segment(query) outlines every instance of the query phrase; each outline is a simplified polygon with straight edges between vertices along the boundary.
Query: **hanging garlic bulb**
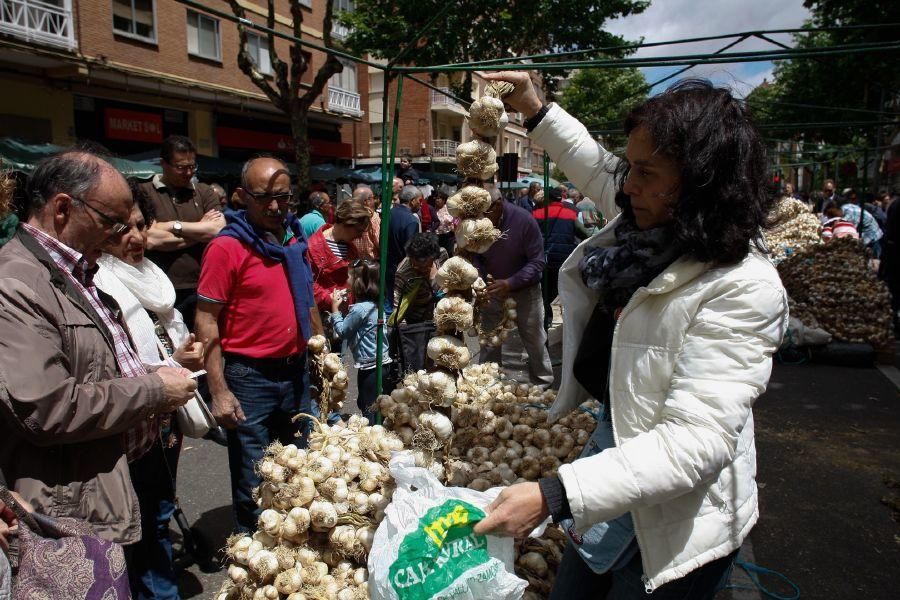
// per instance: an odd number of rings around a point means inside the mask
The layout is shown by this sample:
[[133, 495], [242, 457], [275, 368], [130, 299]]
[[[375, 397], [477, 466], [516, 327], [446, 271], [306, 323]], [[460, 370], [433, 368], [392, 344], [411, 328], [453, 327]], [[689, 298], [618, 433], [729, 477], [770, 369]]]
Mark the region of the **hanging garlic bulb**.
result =
[[438, 286], [447, 291], [462, 290], [468, 290], [478, 277], [478, 271], [469, 261], [459, 256], [455, 256], [442, 263], [439, 268], [435, 277], [435, 282]]
[[485, 96], [471, 103], [469, 110], [469, 126], [476, 135], [487, 138], [493, 138], [498, 136], [508, 123], [508, 116], [505, 111], [503, 101], [489, 96]]
[[457, 147], [456, 154], [458, 171], [466, 178], [471, 178], [483, 180], [490, 179], [498, 169], [496, 150], [488, 144], [478, 139], [461, 144]]
[[482, 218], [478, 219], [464, 219], [458, 226], [456, 232], [456, 240], [459, 247], [464, 250], [480, 254], [488, 250], [502, 235], [500, 231], [494, 227], [493, 222], [487, 218]]
[[447, 200], [446, 207], [448, 211], [452, 216], [462, 218], [474, 218], [481, 217], [488, 209], [492, 202], [490, 194], [487, 190], [481, 187], [472, 185], [463, 187], [460, 191], [453, 195]]

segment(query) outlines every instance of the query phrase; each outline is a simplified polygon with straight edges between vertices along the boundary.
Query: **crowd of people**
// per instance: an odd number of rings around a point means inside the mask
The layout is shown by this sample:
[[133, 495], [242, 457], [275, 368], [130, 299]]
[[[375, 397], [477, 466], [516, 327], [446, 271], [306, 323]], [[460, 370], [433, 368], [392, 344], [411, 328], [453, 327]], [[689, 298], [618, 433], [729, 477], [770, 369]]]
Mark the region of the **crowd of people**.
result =
[[[261, 481], [256, 465], [271, 442], [305, 444], [311, 421], [293, 418], [299, 413], [323, 417], [311, 397], [306, 348], [312, 335], [328, 335], [333, 352], [345, 348], [356, 372], [359, 411], [370, 418], [375, 414], [377, 364], [402, 372], [427, 367], [426, 344], [435, 333], [434, 310], [443, 293], [435, 281], [439, 267], [454, 254], [454, 219], [445, 206], [452, 188], [422, 189], [408, 156], [395, 177], [387, 234], [381, 238], [382, 209], [370, 186], [359, 185], [348, 198], [334, 204], [326, 192], [311, 193], [306, 213], [297, 215], [296, 191], [285, 163], [269, 156], [248, 160], [233, 194], [196, 182], [196, 149], [188, 137], [171, 136], [160, 149], [162, 173], [147, 182], [128, 181], [99, 154], [74, 149], [41, 161], [27, 182], [27, 207], [16, 216], [0, 204], [0, 466], [4, 485], [35, 514], [82, 519], [103, 539], [124, 546], [130, 588], [135, 598], [178, 598], [168, 523], [177, 507], [176, 478], [182, 438], [176, 410], [194, 400], [207, 402], [228, 452], [235, 532], [255, 531], [259, 510], [252, 494]], [[633, 109], [624, 126], [629, 139], [623, 160], [611, 155], [559, 106], [542, 104], [525, 73], [492, 74], [516, 85], [507, 102], [526, 116], [526, 128], [578, 186], [529, 187], [506, 199], [493, 185], [487, 216], [504, 235], [484, 253], [470, 257], [486, 281], [490, 303], [480, 309], [484, 327], [500, 322], [506, 298], [516, 299], [516, 328], [526, 351], [530, 383], [547, 389], [554, 381], [547, 341], [557, 295], [566, 307], [561, 388], [552, 414], [560, 414], [592, 395], [607, 407], [588, 454], [553, 477], [505, 489], [477, 530], [520, 536], [549, 515], [573, 534], [553, 594], [560, 598], [596, 596], [597, 590], [655, 590], [660, 597], [710, 598], [757, 518], [752, 406], [767, 384], [772, 358], [786, 327], [787, 298], [759, 237], [775, 197], [767, 191], [763, 145], [739, 101], [709, 84], [689, 80]], [[829, 179], [816, 202], [826, 238], [856, 236], [881, 258], [885, 276], [900, 278], [897, 204], [883, 197], [861, 202], [852, 188], [837, 196]], [[483, 346], [479, 359], [502, 363], [502, 347]], [[380, 290], [381, 244], [386, 244], [385, 290]], [[10, 198], [9, 180], [3, 180], [0, 195]], [[4, 516], [3, 540], [15, 519]], [[616, 541], [604, 536], [616, 522]], [[387, 338], [379, 357], [378, 332]]]

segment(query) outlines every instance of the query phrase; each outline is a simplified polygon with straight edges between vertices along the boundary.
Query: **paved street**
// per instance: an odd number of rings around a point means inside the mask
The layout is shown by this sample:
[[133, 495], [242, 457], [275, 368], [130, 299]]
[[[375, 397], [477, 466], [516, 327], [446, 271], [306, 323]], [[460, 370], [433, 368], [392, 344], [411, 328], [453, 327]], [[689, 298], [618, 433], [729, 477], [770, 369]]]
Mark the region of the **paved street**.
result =
[[[784, 574], [799, 586], [803, 599], [845, 599], [886, 600], [896, 598], [900, 582], [900, 423], [900, 407], [897, 388], [884, 373], [874, 368], [844, 368], [806, 363], [798, 365], [776, 364], [769, 390], [756, 407], [761, 518], [740, 558]], [[189, 440], [183, 452], [179, 473], [181, 504], [188, 518], [218, 547], [222, 546], [231, 526], [229, 482], [225, 449], [210, 442]], [[185, 598], [212, 598], [225, 574], [206, 574], [193, 564], [182, 575], [182, 592]], [[764, 597], [755, 591], [737, 590], [720, 593], [722, 600], [754, 600]], [[763, 584], [782, 596], [791, 597], [791, 589], [764, 575]], [[503, 357], [509, 366], [523, 368], [521, 353], [513, 352]], [[736, 569], [735, 584], [748, 586], [749, 580]]]

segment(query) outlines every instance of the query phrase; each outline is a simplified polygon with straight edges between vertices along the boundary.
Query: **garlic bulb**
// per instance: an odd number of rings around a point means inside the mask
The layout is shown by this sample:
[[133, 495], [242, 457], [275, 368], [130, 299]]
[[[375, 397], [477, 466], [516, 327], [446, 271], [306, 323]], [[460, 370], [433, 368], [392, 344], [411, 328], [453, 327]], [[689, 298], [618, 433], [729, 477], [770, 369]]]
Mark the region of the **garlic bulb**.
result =
[[469, 125], [473, 132], [481, 137], [492, 138], [498, 136], [508, 123], [508, 116], [504, 109], [504, 105], [501, 99], [488, 96], [484, 96], [470, 105], [469, 112]]
[[434, 312], [434, 321], [439, 332], [463, 332], [469, 329], [473, 326], [473, 308], [472, 304], [457, 296], [446, 296], [439, 301], [436, 306]]
[[478, 277], [478, 271], [470, 262], [459, 256], [454, 256], [445, 261], [439, 268], [435, 277], [435, 282], [438, 286], [447, 291], [462, 290], [468, 290]]
[[431, 430], [440, 441], [447, 441], [453, 432], [453, 427], [449, 418], [442, 414], [435, 411], [429, 411], [419, 415], [419, 422], [421, 426]]
[[318, 354], [324, 351], [327, 347], [327, 341], [324, 336], [319, 334], [311, 337], [307, 342], [307, 347], [310, 352], [314, 354]]
[[502, 234], [499, 230], [495, 228], [492, 221], [487, 218], [481, 218], [479, 219], [464, 219], [458, 226], [456, 232], [456, 240], [459, 247], [464, 250], [476, 253], [482, 253], [488, 250], [494, 242], [500, 238]]
[[475, 218], [483, 216], [484, 212], [488, 210], [492, 202], [490, 194], [487, 190], [481, 187], [469, 185], [462, 188], [459, 192], [449, 197], [446, 204], [447, 210], [452, 216], [462, 218]]
[[343, 364], [339, 355], [334, 353], [328, 353], [323, 360], [323, 368], [326, 375], [333, 375], [342, 370], [343, 368]]
[[470, 353], [464, 342], [457, 338], [445, 335], [435, 337], [430, 339], [427, 345], [427, 356], [436, 362], [439, 366], [453, 370], [458, 370], [466, 366], [470, 360]]
[[477, 139], [458, 145], [456, 152], [458, 170], [464, 177], [483, 180], [490, 179], [498, 169], [496, 152], [492, 146]]

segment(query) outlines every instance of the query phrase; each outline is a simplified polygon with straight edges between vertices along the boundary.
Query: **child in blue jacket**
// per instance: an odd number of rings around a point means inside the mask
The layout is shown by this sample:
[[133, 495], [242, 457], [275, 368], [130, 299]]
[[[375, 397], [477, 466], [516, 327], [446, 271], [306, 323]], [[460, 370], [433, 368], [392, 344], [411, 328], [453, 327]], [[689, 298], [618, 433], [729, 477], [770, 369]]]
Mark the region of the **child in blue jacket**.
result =
[[[346, 290], [335, 290], [332, 295], [332, 306], [331, 323], [336, 334], [343, 340], [348, 342], [357, 367], [358, 406], [362, 414], [374, 425], [375, 420], [377, 391], [376, 386], [376, 348], [378, 324], [377, 302], [379, 293], [379, 262], [361, 259], [351, 263], [349, 272], [348, 289], [354, 301], [344, 316], [341, 310], [342, 305], [346, 307]], [[381, 360], [383, 375], [383, 393], [390, 393], [392, 387], [384, 376], [388, 372], [384, 366], [391, 362], [385, 326]]]

